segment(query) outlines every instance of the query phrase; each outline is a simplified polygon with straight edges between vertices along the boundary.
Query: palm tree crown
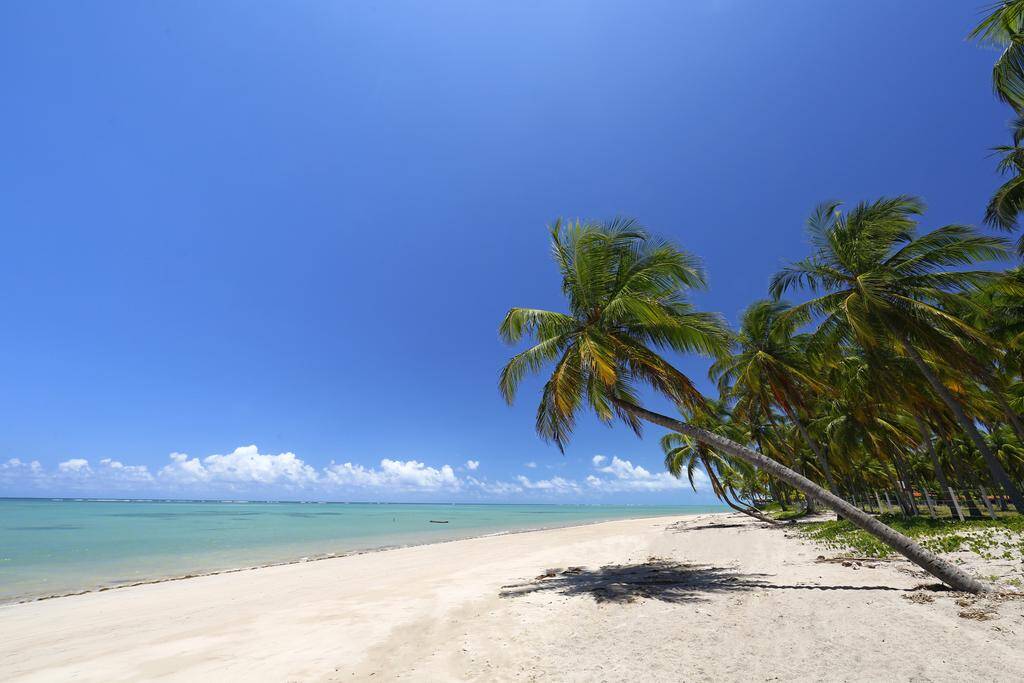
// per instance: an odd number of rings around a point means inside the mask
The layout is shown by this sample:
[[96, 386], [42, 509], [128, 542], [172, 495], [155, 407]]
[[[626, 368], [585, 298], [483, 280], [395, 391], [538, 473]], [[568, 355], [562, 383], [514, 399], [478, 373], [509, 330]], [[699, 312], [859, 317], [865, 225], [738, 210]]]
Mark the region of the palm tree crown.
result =
[[976, 289], [996, 277], [990, 270], [957, 270], [977, 262], [1005, 258], [1008, 254], [1006, 240], [984, 235], [965, 225], [948, 225], [918, 237], [916, 233], [916, 217], [922, 214], [925, 206], [918, 198], [903, 195], [859, 204], [844, 215], [837, 201], [820, 204], [807, 223], [814, 254], [810, 257], [787, 266], [772, 279], [771, 292], [776, 299], [789, 289], [803, 287], [825, 294], [793, 307], [788, 314], [802, 321], [819, 316], [823, 319], [817, 333], [818, 341], [836, 345], [843, 342], [854, 342], [866, 349], [908, 338], [931, 348], [956, 349], [948, 342], [958, 336], [978, 337], [979, 333], [964, 321], [944, 310], [962, 304], [961, 293]]
[[563, 448], [572, 431], [578, 411], [586, 404], [605, 423], [617, 416], [639, 432], [638, 419], [618, 408], [612, 398], [636, 402], [637, 384], [647, 384], [679, 404], [693, 410], [704, 399], [688, 378], [652, 349], [716, 354], [727, 345], [727, 333], [719, 316], [695, 310], [685, 298], [684, 292], [706, 285], [703, 272], [696, 258], [663, 240], [654, 238], [632, 220], [622, 219], [605, 223], [557, 222], [551, 227], [552, 254], [562, 276], [562, 289], [568, 301], [568, 313], [524, 308], [511, 308], [500, 325], [500, 335], [510, 344], [529, 336], [536, 344], [511, 358], [500, 374], [499, 389], [510, 404], [523, 377], [553, 362], [555, 367], [543, 390], [535, 425], [539, 435]]
[[821, 384], [810, 375], [804, 350], [805, 336], [796, 334], [796, 321], [792, 316], [787, 317], [788, 305], [780, 301], [761, 300], [755, 303], [745, 310], [741, 318], [739, 329], [734, 338], [733, 352], [718, 359], [710, 368], [710, 375], [718, 380], [720, 395], [735, 397], [739, 402], [738, 411], [749, 415], [752, 411], [769, 412], [774, 405], [791, 415], [806, 403], [810, 393], [821, 390]]

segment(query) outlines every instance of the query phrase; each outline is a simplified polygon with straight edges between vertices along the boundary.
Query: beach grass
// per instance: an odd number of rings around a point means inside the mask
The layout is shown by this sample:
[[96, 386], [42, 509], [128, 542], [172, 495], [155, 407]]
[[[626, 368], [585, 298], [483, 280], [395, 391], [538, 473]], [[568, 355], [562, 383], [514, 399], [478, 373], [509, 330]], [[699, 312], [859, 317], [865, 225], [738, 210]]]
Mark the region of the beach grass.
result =
[[[997, 518], [971, 519], [963, 521], [947, 518], [932, 519], [921, 517], [908, 518], [895, 514], [883, 514], [879, 519], [904, 534], [917, 540], [932, 552], [947, 553], [966, 551], [985, 559], [1024, 560], [1024, 515], [1008, 515]], [[894, 554], [890, 547], [844, 520], [805, 522], [798, 526], [798, 531], [807, 538], [831, 549], [851, 552], [863, 557], [885, 558]]]

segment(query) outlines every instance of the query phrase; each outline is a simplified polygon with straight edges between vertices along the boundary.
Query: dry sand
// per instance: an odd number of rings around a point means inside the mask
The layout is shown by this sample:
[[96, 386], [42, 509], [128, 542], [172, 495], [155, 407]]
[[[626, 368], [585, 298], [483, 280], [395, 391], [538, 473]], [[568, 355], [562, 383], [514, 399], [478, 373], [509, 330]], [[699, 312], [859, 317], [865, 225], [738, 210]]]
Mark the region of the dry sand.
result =
[[834, 556], [786, 532], [766, 528], [734, 515], [703, 516], [630, 520], [453, 542], [86, 594], [0, 608], [0, 680], [70, 681], [186, 680], [190, 681], [423, 680], [719, 681], [802, 680], [942, 681], [1019, 678], [1024, 670], [1024, 600], [965, 599], [954, 594], [909, 590], [928, 581], [905, 562], [866, 563], [858, 567], [816, 560], [819, 555]]

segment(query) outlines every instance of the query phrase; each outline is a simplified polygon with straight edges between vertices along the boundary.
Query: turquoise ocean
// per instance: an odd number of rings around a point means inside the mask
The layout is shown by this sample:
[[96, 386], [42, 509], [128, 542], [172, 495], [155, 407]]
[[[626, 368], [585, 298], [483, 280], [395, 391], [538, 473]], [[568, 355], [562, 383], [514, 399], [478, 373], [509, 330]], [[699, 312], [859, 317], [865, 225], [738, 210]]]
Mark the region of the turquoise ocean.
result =
[[620, 506], [421, 504], [169, 501], [131, 501], [48, 499], [0, 499], [0, 603], [196, 574], [399, 546], [436, 542], [496, 533], [566, 526], [606, 520], [720, 511], [720, 506]]

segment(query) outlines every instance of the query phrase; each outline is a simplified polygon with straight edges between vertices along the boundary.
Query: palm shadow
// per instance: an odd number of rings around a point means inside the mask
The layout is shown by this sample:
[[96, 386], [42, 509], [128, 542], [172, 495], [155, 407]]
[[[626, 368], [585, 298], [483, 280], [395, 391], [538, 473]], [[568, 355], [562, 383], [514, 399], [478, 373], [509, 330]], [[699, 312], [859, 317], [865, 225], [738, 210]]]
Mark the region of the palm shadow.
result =
[[743, 573], [736, 570], [712, 566], [681, 563], [666, 559], [652, 557], [647, 562], [627, 565], [609, 565], [593, 570], [580, 567], [570, 567], [566, 569], [550, 569], [531, 581], [503, 586], [499, 596], [506, 598], [513, 598], [546, 591], [568, 596], [589, 596], [599, 603], [631, 603], [639, 599], [649, 599], [676, 604], [706, 601], [710, 595], [718, 593], [738, 593], [758, 589], [809, 590], [898, 591], [913, 590], [874, 585], [852, 586], [847, 585], [785, 584], [772, 583], [766, 580], [771, 575]]
[[691, 531], [728, 529], [735, 528], [745, 528], [756, 529], [761, 527], [763, 523], [758, 524], [750, 523], [711, 523], [696, 525], [686, 522], [677, 522], [666, 527], [666, 530], [679, 533]]
[[589, 595], [599, 603], [630, 603], [640, 598], [653, 599], [671, 603], [701, 602], [708, 593], [743, 591], [767, 586], [759, 574], [743, 574], [733, 570], [705, 565], [692, 565], [659, 558], [650, 558], [647, 562], [627, 565], [609, 565], [593, 570], [580, 567], [572, 567], [562, 570], [549, 570], [531, 581], [502, 587], [501, 597], [511, 598], [549, 590], [567, 596]]

